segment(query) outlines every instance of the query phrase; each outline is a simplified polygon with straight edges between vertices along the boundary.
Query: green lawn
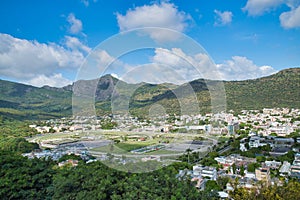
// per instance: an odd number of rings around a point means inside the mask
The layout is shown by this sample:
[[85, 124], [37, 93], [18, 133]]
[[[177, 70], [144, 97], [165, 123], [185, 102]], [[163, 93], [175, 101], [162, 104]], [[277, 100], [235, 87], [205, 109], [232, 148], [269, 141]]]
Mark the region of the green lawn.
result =
[[119, 148], [124, 150], [125, 151], [130, 152], [132, 150], [144, 147], [150, 145], [148, 144], [144, 144], [128, 143], [119, 143], [114, 145], [117, 146]]
[[94, 151], [104, 153], [109, 153], [120, 154], [124, 154], [128, 152], [120, 148], [115, 145], [113, 145], [113, 147], [110, 145], [106, 145], [108, 146], [105, 146], [94, 148], [91, 150]]

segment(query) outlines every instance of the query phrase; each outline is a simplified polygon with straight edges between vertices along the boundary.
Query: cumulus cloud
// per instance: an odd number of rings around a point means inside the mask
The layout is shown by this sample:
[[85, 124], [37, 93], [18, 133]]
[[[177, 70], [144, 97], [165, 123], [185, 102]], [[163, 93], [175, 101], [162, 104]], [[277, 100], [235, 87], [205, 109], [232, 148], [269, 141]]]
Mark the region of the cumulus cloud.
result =
[[293, 28], [300, 27], [300, 6], [296, 7], [298, 8], [291, 8], [291, 10], [287, 12], [283, 12], [280, 16], [280, 22], [282, 27], [287, 28]]
[[231, 23], [232, 22], [232, 18], [233, 16], [232, 12], [228, 11], [220, 12], [222, 11], [215, 10], [214, 11], [216, 15], [216, 19], [215, 26], [223, 26]]
[[50, 86], [55, 87], [59, 87], [68, 85], [72, 83], [73, 82], [63, 77], [61, 73], [54, 74], [49, 76], [47, 76], [43, 74], [38, 75], [35, 77], [25, 82], [31, 85], [33, 85], [39, 87], [47, 85]]
[[179, 48], [165, 49], [167, 48], [154, 48], [154, 54], [150, 59], [150, 63], [138, 65], [130, 65], [112, 56], [107, 52], [103, 50], [99, 50], [92, 52], [91, 56], [87, 63], [87, 65], [80, 78], [87, 79], [95, 78], [95, 75], [100, 75], [99, 72], [105, 72], [105, 74], [109, 72], [115, 77], [129, 83], [137, 83], [141, 82], [156, 83], [165, 83], [167, 82], [177, 84], [182, 84], [197, 79], [202, 78], [214, 80], [242, 80], [258, 78], [264, 76], [270, 75], [277, 72], [273, 67], [265, 65], [261, 66], [256, 65], [254, 62], [245, 57], [239, 56], [234, 56], [229, 60], [227, 60], [220, 64], [214, 64], [207, 54], [203, 53], [193, 54], [188, 54]]
[[128, 71], [132, 67], [111, 55], [105, 50], [101, 49], [97, 49], [92, 51], [91, 51], [81, 67], [77, 75], [77, 80], [83, 79], [85, 80], [94, 79], [98, 77], [106, 74], [110, 74], [114, 73], [117, 77], [118, 76], [120, 72], [124, 72]]
[[[188, 81], [194, 80], [199, 78], [214, 79], [218, 79], [218, 75], [216, 71], [216, 67], [212, 61], [207, 54], [203, 53], [199, 53], [194, 55], [189, 55], [180, 48], [174, 48], [170, 49], [156, 48], [155, 53], [151, 60], [155, 65], [160, 65], [165, 66], [166, 71], [160, 71], [158, 67], [157, 74], [161, 74], [166, 73], [166, 82], [172, 82], [177, 84], [181, 84]], [[174, 76], [176, 80], [173, 79]]]
[[[263, 66], [258, 66], [252, 61], [245, 57], [237, 56], [233, 56], [231, 60], [227, 60], [220, 64], [214, 64], [210, 59], [207, 54], [201, 53], [194, 55], [188, 55], [179, 48], [174, 48], [170, 50], [166, 49], [158, 48], [155, 50], [155, 54], [152, 59], [153, 63], [169, 66], [168, 73], [173, 73], [176, 77], [180, 76], [181, 77], [177, 82], [169, 81], [175, 83], [180, 83], [200, 78], [212, 79], [217, 80], [242, 80], [258, 78], [264, 76], [270, 75], [276, 72], [276, 71], [273, 67], [265, 65]], [[173, 74], [169, 74], [165, 76], [167, 80], [171, 78]], [[159, 68], [155, 68], [159, 73], [163, 73], [163, 71], [159, 72]]]
[[69, 36], [65, 36], [65, 45], [69, 48], [74, 51], [82, 51], [86, 53], [87, 53], [91, 52], [91, 48], [82, 43], [78, 38]]
[[275, 9], [281, 5], [285, 4], [285, 5], [289, 7], [290, 9], [289, 11], [283, 12], [281, 13], [279, 18], [281, 26], [288, 29], [292, 28], [296, 28], [300, 27], [300, 0], [248, 0], [246, 5], [243, 9], [243, 11], [247, 11], [249, 15], [254, 16], [262, 15], [264, 13]]
[[67, 20], [70, 26], [69, 28], [69, 32], [72, 34], [77, 34], [81, 32], [82, 30], [82, 24], [81, 20], [77, 19], [73, 13], [70, 13], [67, 18]]
[[231, 60], [226, 61], [221, 64], [217, 64], [217, 66], [219, 73], [220, 73], [223, 80], [242, 80], [259, 78], [260, 77], [270, 75], [276, 72], [276, 70], [270, 66], [258, 66], [252, 61], [245, 57], [237, 56], [233, 56]]
[[275, 8], [285, 2], [283, 1], [285, 0], [248, 0], [246, 6], [241, 10], [246, 11], [247, 11], [249, 15], [254, 16], [262, 15], [265, 12], [267, 12]]
[[[19, 81], [29, 83], [33, 83], [37, 86], [39, 86], [36, 81], [40, 80], [46, 84], [46, 80], [50, 80], [49, 78], [54, 78], [58, 80], [63, 80], [57, 72], [63, 69], [76, 69], [80, 66], [83, 61], [85, 56], [84, 53], [78, 50], [68, 49], [62, 46], [52, 43], [46, 44], [35, 41], [31, 41], [23, 39], [16, 38], [10, 35], [6, 34], [0, 34], [0, 72], [2, 76], [8, 77], [19, 80]], [[46, 85], [57, 86], [60, 82], [50, 82]], [[67, 82], [65, 81], [61, 81], [61, 86]]]
[[[184, 31], [188, 25], [187, 21], [192, 18], [187, 14], [178, 10], [174, 4], [164, 2], [160, 4], [146, 5], [140, 7], [136, 7], [127, 11], [125, 15], [120, 15], [122, 14], [117, 13], [117, 18], [118, 24], [120, 31], [124, 31], [137, 28], [150, 27], [157, 27], [171, 29], [180, 32]], [[170, 33], [163, 30], [157, 31], [151, 31], [147, 30], [143, 31], [150, 35], [151, 38], [158, 41], [170, 41], [174, 40], [178, 38], [178, 34], [170, 35]]]

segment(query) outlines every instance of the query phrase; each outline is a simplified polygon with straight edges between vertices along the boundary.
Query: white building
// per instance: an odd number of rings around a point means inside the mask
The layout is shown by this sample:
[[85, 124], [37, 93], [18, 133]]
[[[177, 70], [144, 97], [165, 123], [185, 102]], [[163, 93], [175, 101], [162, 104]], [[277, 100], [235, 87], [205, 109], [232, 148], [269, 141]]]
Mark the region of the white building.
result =
[[265, 139], [258, 136], [254, 136], [250, 137], [249, 143], [249, 147], [252, 148], [256, 148], [258, 147], [267, 145], [268, 144], [264, 142]]
[[209, 178], [211, 180], [215, 180], [216, 182], [217, 178], [217, 171], [215, 167], [201, 166], [195, 165], [197, 166], [193, 166], [193, 175], [196, 176], [200, 176], [204, 178]]

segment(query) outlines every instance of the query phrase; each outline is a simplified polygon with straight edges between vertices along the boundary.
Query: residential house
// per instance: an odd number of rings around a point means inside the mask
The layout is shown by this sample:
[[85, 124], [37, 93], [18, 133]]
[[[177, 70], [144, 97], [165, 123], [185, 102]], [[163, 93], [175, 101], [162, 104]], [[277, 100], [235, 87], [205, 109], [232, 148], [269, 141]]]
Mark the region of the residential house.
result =
[[249, 147], [252, 148], [256, 148], [258, 147], [267, 145], [266, 141], [265, 143], [265, 138], [264, 138], [257, 136], [252, 136], [251, 138], [250, 136], [249, 143]]
[[257, 180], [262, 181], [264, 181], [268, 186], [270, 183], [270, 169], [266, 167], [262, 168], [255, 169], [255, 175]]
[[217, 178], [217, 171], [215, 167], [201, 166], [195, 165], [197, 166], [193, 166], [193, 176], [196, 176], [210, 179], [211, 180], [215, 180], [216, 182]]
[[290, 169], [291, 165], [289, 162], [286, 161], [285, 160], [279, 170], [281, 176], [286, 176], [290, 173]]

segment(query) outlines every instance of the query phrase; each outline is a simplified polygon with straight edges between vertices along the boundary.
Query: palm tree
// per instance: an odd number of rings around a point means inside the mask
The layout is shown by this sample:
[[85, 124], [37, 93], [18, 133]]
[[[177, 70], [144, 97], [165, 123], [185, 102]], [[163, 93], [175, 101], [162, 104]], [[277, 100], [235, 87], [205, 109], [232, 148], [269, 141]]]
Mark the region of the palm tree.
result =
[[186, 150], [188, 157], [188, 165], [190, 162], [189, 158], [190, 152], [191, 152], [193, 151], [189, 148], [187, 149]]

